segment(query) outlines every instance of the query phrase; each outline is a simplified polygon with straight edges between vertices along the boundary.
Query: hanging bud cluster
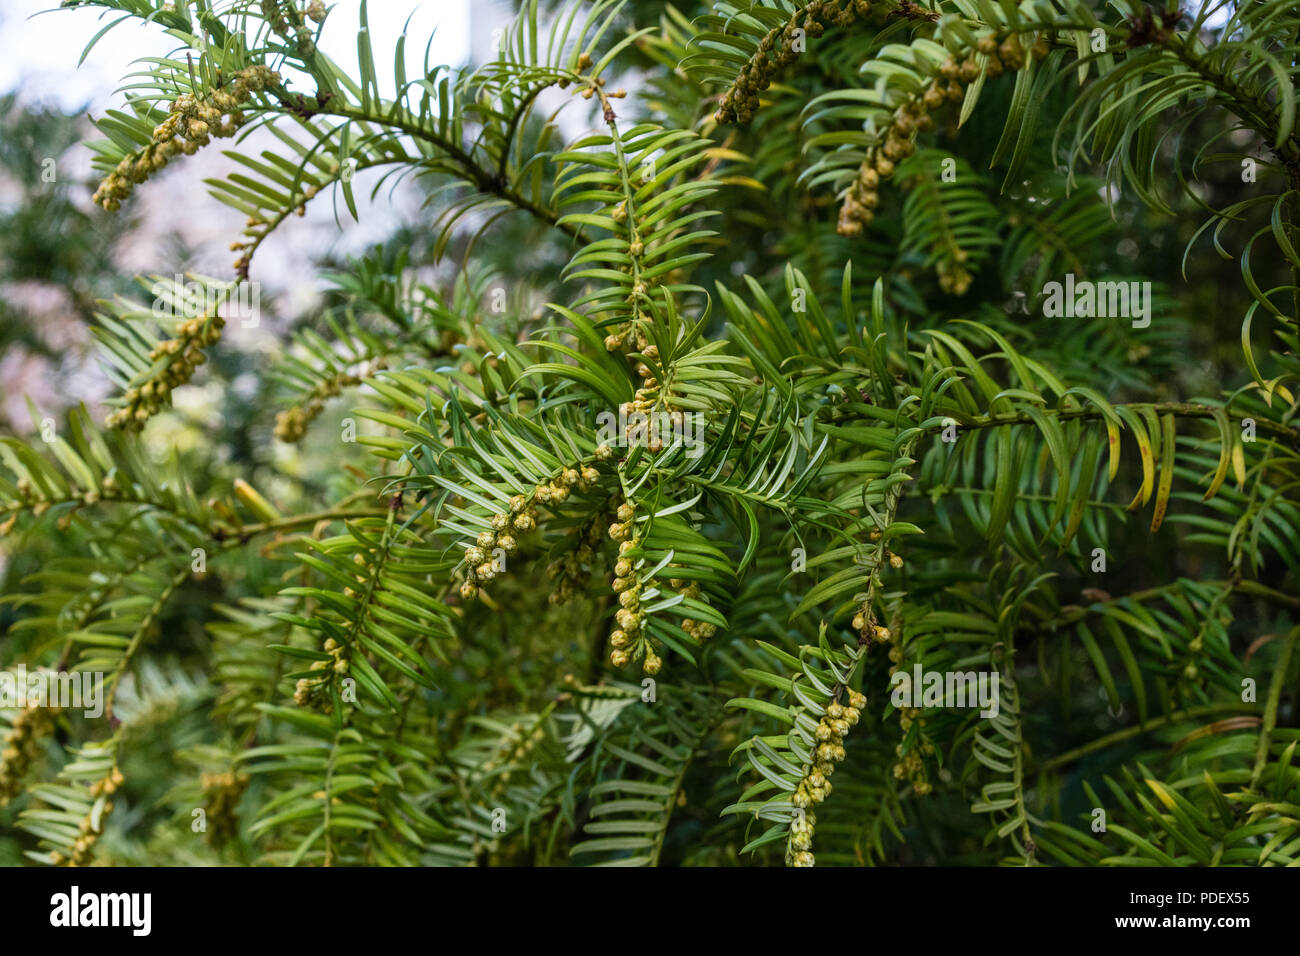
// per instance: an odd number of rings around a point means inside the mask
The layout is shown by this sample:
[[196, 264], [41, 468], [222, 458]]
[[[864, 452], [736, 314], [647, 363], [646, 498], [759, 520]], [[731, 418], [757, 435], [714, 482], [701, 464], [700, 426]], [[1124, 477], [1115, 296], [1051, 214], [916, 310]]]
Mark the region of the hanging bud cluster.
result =
[[[648, 343], [644, 330], [647, 321], [644, 313], [638, 313], [635, 320], [629, 322], [618, 332], [606, 336], [604, 343], [606, 350], [612, 352], [622, 352], [628, 356], [640, 355], [651, 361], [659, 361], [659, 351], [656, 345]], [[648, 388], [654, 387], [655, 381], [653, 371], [645, 361], [637, 361], [636, 373], [644, 380], [643, 385]]]
[[341, 394], [342, 389], [360, 384], [363, 378], [370, 376], [388, 367], [383, 357], [376, 359], [355, 374], [347, 372], [340, 372], [317, 384], [312, 390], [305, 401], [277, 413], [274, 435], [279, 440], [288, 443], [296, 443], [304, 437], [311, 423], [323, 412], [326, 401]]
[[323, 22], [327, 13], [323, 0], [312, 0], [304, 10], [299, 10], [291, 0], [262, 0], [261, 7], [263, 18], [274, 33], [294, 45], [300, 55], [304, 57], [311, 56], [315, 51], [316, 47], [312, 37], [312, 30], [306, 23], [307, 18], [318, 24]]
[[619, 609], [616, 613], [616, 627], [609, 636], [611, 662], [615, 667], [624, 668], [631, 660], [644, 658], [642, 671], [649, 675], [658, 674], [663, 661], [656, 653], [651, 641], [643, 629], [645, 615], [641, 608], [641, 596], [644, 586], [631, 555], [637, 544], [635, 536], [635, 507], [625, 500], [617, 509], [615, 522], [610, 525], [608, 531], [610, 538], [619, 543], [619, 556], [614, 568], [612, 587], [617, 596]]
[[204, 773], [200, 779], [205, 798], [206, 834], [208, 843], [215, 849], [220, 849], [238, 834], [238, 819], [236, 808], [250, 781], [249, 775], [229, 772], [213, 774]]
[[[988, 34], [978, 39], [976, 49], [989, 58], [984, 71], [991, 77], [998, 77], [1006, 70], [1017, 71], [1026, 64], [1026, 55], [1020, 38], [1015, 32], [1004, 35]], [[1034, 60], [1041, 60], [1046, 57], [1050, 49], [1045, 33], [1039, 33], [1030, 47], [1029, 54]]]
[[567, 500], [573, 490], [588, 491], [594, 487], [600, 474], [594, 467], [577, 465], [565, 468], [548, 483], [537, 485], [530, 496], [519, 494], [510, 498], [509, 511], [496, 514], [490, 519], [491, 529], [481, 532], [474, 544], [466, 548], [463, 557], [468, 572], [459, 592], [468, 601], [503, 571], [501, 558], [513, 555], [517, 550], [519, 537], [537, 528], [537, 505], [560, 505]]
[[[1000, 44], [995, 33], [979, 38], [976, 48], [968, 52], [964, 59], [951, 58], [941, 65], [938, 76], [898, 106], [879, 141], [867, 153], [841, 207], [837, 228], [839, 235], [856, 238], [873, 220], [880, 201], [879, 186], [881, 181], [893, 174], [897, 163], [915, 152], [914, 135], [933, 128], [932, 114], [947, 102], [962, 102], [968, 86], [982, 73], [975, 52], [988, 56], [983, 71], [991, 77], [999, 76], [1005, 68], [1020, 69], [1025, 61], [1018, 37], [1010, 33]], [[971, 280], [969, 273], [959, 265], [965, 259], [964, 250], [957, 250], [964, 255], [954, 255], [956, 265], [946, 265], [940, 272], [941, 287], [953, 294], [964, 294]], [[1041, 59], [1048, 51], [1046, 40], [1041, 35], [1030, 49], [1034, 59]]]
[[[624, 326], [621, 332], [607, 336], [604, 343], [608, 352], [621, 352], [630, 358], [640, 354], [646, 360], [658, 362], [660, 356], [657, 345], [649, 344], [644, 332], [646, 321], [644, 313], [637, 313], [637, 317]], [[658, 383], [653, 371], [646, 361], [637, 360], [635, 371], [643, 381], [632, 402], [621, 406], [623, 413], [630, 416], [634, 412], [651, 413], [655, 407]]]
[[123, 397], [124, 405], [106, 417], [106, 425], [112, 428], [140, 431], [148, 420], [168, 402], [173, 391], [190, 380], [198, 367], [207, 361], [202, 349], [220, 340], [225, 320], [217, 314], [210, 317], [202, 316], [188, 320], [179, 326], [176, 337], [158, 343], [149, 354], [151, 361], [165, 361], [165, 365], [146, 382], [128, 389]]
[[790, 825], [787, 854], [790, 864], [796, 867], [815, 867], [815, 857], [811, 850], [813, 836], [815, 831], [816, 817], [811, 810], [795, 815]]
[[[633, 318], [616, 326], [612, 332], [605, 337], [604, 344], [606, 351], [628, 354], [639, 351], [646, 341], [643, 330], [646, 317], [644, 313], [636, 311]], [[620, 203], [615, 209], [613, 214], [616, 221], [621, 222], [626, 221], [625, 203]], [[627, 267], [620, 267], [619, 271], [628, 272]]]
[[525, 765], [533, 752], [545, 737], [545, 729], [539, 724], [530, 732], [522, 722], [515, 722], [510, 727], [498, 750], [482, 764], [481, 771], [485, 778], [495, 778], [491, 793], [492, 797], [499, 797], [504, 791], [515, 770]]
[[810, 771], [799, 783], [791, 799], [794, 807], [805, 812], [796, 815], [791, 827], [788, 846], [791, 864], [797, 867], [810, 867], [815, 865], [815, 858], [811, 850], [815, 819], [809, 811], [811, 807], [821, 803], [830, 795], [832, 788], [829, 778], [846, 755], [843, 740], [853, 725], [857, 725], [867, 698], [855, 691], [849, 691], [847, 707], [832, 699], [815, 730], [816, 742]]
[[620, 420], [626, 422], [624, 430], [624, 443], [628, 448], [645, 447], [652, 454], [657, 455], [669, 444], [685, 433], [686, 417], [683, 411], [666, 400], [661, 403], [657, 379], [650, 377], [649, 369], [642, 364], [638, 371], [647, 377], [630, 402], [623, 403], [619, 408]]
[[351, 586], [345, 587], [343, 591], [344, 596], [351, 599], [364, 599], [364, 592], [370, 585], [372, 579], [365, 556], [359, 551], [353, 554], [353, 563], [359, 567], [358, 573], [354, 574], [354, 581], [360, 586], [361, 591]]
[[0, 533], [8, 534], [16, 523], [20, 511], [24, 508], [30, 508], [34, 517], [41, 518], [49, 509], [50, 503], [44, 499], [43, 495], [36, 493], [30, 480], [26, 477], [21, 477], [15, 484], [16, 497], [20, 505], [0, 527]]
[[877, 623], [873, 609], [869, 603], [865, 602], [851, 620], [851, 626], [859, 635], [859, 644], [866, 645], [875, 642], [889, 644], [893, 639], [893, 634], [889, 628]]
[[[872, 570], [868, 595], [863, 601], [851, 621], [851, 626], [859, 635], [859, 646], [869, 647], [873, 643], [890, 644], [894, 639], [894, 634], [891, 629], [878, 623], [876, 616], [873, 597], [879, 585], [878, 571]], [[881, 565], [887, 561], [891, 568], [900, 569], [904, 563], [902, 557], [880, 545], [876, 546], [880, 549], [877, 559]], [[883, 536], [880, 528], [871, 530], [869, 537], [872, 542], [879, 542]], [[891, 660], [896, 659], [892, 649], [890, 655]]]
[[748, 124], [759, 107], [758, 95], [770, 86], [774, 76], [798, 58], [797, 42], [801, 37], [814, 38], [822, 36], [828, 26], [845, 27], [871, 12], [870, 0], [814, 0], [796, 12], [785, 25], [772, 30], [761, 40], [756, 54], [745, 64], [735, 82], [724, 96], [714, 118], [719, 124], [728, 123]]
[[531, 499], [521, 494], [511, 497], [508, 512], [494, 514], [491, 519], [491, 530], [481, 531], [474, 544], [464, 549], [463, 558], [466, 568], [466, 578], [459, 591], [463, 599], [470, 600], [477, 596], [480, 588], [486, 586], [504, 570], [503, 557], [513, 555], [518, 549], [518, 537], [535, 530], [537, 512], [534, 502], [562, 501], [569, 493], [562, 476], [554, 485], [538, 485]]
[[[687, 618], [682, 620], [681, 627], [690, 635], [701, 642], [710, 638], [716, 633], [716, 625], [709, 622]], [[702, 600], [702, 592], [698, 582], [687, 582], [681, 579], [671, 579], [669, 583], [672, 588], [685, 597], [696, 600]]]
[[639, 543], [635, 535], [635, 508], [630, 502], [623, 502], [616, 511], [616, 521], [609, 526], [608, 535], [619, 544], [618, 558], [615, 565], [612, 586], [618, 597], [619, 609], [615, 615], [615, 629], [609, 634], [610, 660], [615, 667], [623, 668], [633, 660], [643, 658], [643, 672], [649, 675], [657, 675], [663, 663], [644, 628], [645, 613], [641, 605], [641, 596], [645, 585], [636, 569], [635, 552]]
[[871, 608], [865, 604], [854, 617], [851, 623], [854, 630], [858, 631], [863, 643], [873, 642], [889, 643], [893, 636], [889, 628], [876, 623]]
[[618, 330], [606, 336], [604, 340], [604, 344], [607, 351], [612, 352], [616, 352], [624, 349], [628, 338], [632, 333], [635, 323], [629, 322]]
[[[658, 348], [647, 339], [646, 330], [651, 317], [641, 307], [649, 300], [650, 289], [659, 284], [663, 277], [647, 278], [642, 277], [645, 247], [639, 235], [634, 218], [628, 215], [627, 200], [623, 199], [615, 206], [611, 214], [615, 222], [627, 226], [629, 264], [617, 267], [619, 272], [635, 277], [628, 304], [632, 311], [632, 318], [616, 327], [603, 341], [608, 352], [621, 352], [629, 356], [639, 353], [652, 360], [658, 360]], [[653, 383], [652, 372], [644, 362], [638, 362], [636, 371], [649, 384]], [[641, 181], [632, 183], [632, 188], [639, 188], [649, 182], [649, 173], [643, 169]]]
[[[598, 510], [576, 533], [576, 545], [548, 566], [547, 573], [555, 581], [547, 602], [555, 606], [585, 592], [591, 580], [593, 563], [603, 543], [612, 511], [608, 509]], [[593, 485], [599, 477], [599, 471], [587, 466], [583, 471]]]
[[[642, 191], [654, 181], [654, 164], [649, 162], [638, 169], [623, 168], [624, 192], [610, 212], [611, 219], [626, 230], [627, 264], [618, 266], [618, 272], [631, 278], [631, 290], [626, 302], [632, 318], [617, 325], [604, 340], [606, 350], [612, 352], [645, 353], [648, 358], [658, 359], [657, 349], [649, 343], [644, 331], [652, 317], [642, 309], [650, 302], [650, 290], [664, 281], [675, 282], [673, 275], [647, 276], [644, 260], [647, 251], [634, 209], [629, 209], [628, 191]], [[604, 85], [603, 79], [596, 79], [583, 95], [589, 98], [593, 92], [599, 92], [604, 106], [604, 119], [610, 127], [611, 136], [618, 137], [613, 109], [606, 94], [599, 89]], [[645, 362], [640, 362], [637, 370], [643, 379], [650, 379], [652, 374]], [[579, 63], [580, 70], [590, 66], [590, 58], [585, 53]], [[609, 95], [615, 98], [623, 98], [627, 92], [621, 90]]]
[[38, 706], [30, 706], [19, 712], [13, 721], [11, 729], [4, 735], [3, 748], [0, 752], [0, 807], [4, 807], [22, 793], [24, 780], [34, 762], [40, 758], [44, 739], [54, 730], [57, 708]]
[[906, 738], [914, 724], [918, 728], [917, 741], [909, 750], [903, 742], [897, 745], [895, 751], [900, 760], [893, 766], [893, 774], [896, 779], [908, 778], [916, 794], [922, 797], [932, 792], [932, 786], [926, 777], [923, 755], [927, 756], [935, 754], [935, 747], [922, 730], [928, 721], [920, 716], [921, 710], [915, 707], [902, 707], [900, 711], [900, 727]]
[[[97, 823], [89, 813], [78, 824], [78, 836], [73, 845], [70, 857], [56, 851], [51, 854], [51, 860], [56, 866], [83, 867], [93, 863], [95, 845], [103, 831], [106, 819], [112, 813], [114, 806], [113, 801], [104, 801]], [[93, 783], [89, 790], [91, 797], [97, 801], [102, 797], [107, 797], [115, 793], [124, 781], [124, 777], [118, 768], [114, 767], [106, 777]]]
[[[908, 706], [900, 708], [900, 728], [904, 740], [896, 746], [896, 754], [900, 761], [893, 766], [894, 778], [901, 780], [907, 778], [918, 796], [925, 796], [933, 790], [926, 776], [923, 756], [934, 755], [935, 749], [924, 729], [927, 722], [921, 715], [920, 708]], [[889, 628], [878, 628], [893, 641], [889, 654], [891, 664], [889, 671], [891, 678], [901, 668], [904, 657], [901, 614], [897, 611], [890, 625], [900, 639], [894, 640]]]
[[129, 197], [135, 187], [166, 166], [178, 154], [192, 155], [210, 142], [212, 137], [227, 138], [234, 135], [246, 120], [241, 108], [254, 93], [279, 83], [281, 76], [263, 65], [255, 65], [236, 72], [229, 81], [202, 98], [189, 93], [180, 95], [171, 105], [169, 115], [153, 132], [151, 142], [140, 151], [125, 157], [96, 190], [92, 201], [111, 212], [118, 209], [122, 201]]
[[333, 699], [329, 691], [336, 677], [346, 677], [350, 669], [346, 647], [330, 637], [324, 642], [323, 650], [331, 656], [332, 660], [314, 660], [309, 669], [318, 672], [318, 676], [301, 678], [297, 681], [294, 698], [296, 704], [302, 707], [327, 713], [333, 713]]
[[[655, 415], [657, 384], [653, 379], [648, 379], [644, 387], [637, 390], [632, 401], [622, 405], [619, 410], [628, 422], [625, 431], [625, 438], [631, 446], [642, 441], [652, 454], [657, 454], [663, 449], [663, 436], [659, 434], [657, 428], [640, 422], [657, 423], [659, 417]], [[646, 416], [642, 421], [633, 416]]]

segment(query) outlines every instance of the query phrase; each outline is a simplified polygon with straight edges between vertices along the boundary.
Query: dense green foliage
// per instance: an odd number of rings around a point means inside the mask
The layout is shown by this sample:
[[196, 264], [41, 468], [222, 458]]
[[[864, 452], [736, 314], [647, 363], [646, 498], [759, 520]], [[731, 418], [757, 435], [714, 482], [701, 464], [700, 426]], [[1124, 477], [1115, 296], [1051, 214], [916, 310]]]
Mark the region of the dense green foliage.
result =
[[[461, 71], [422, 62], [423, 36], [382, 51], [358, 36], [361, 76], [347, 76], [316, 47], [327, 7], [290, 0], [68, 0], [156, 22], [180, 48], [129, 79], [126, 108], [100, 118], [98, 203], [114, 211], [164, 166], [224, 138], [231, 172], [211, 188], [247, 220], [230, 277], [201, 281], [236, 297], [280, 223], [314, 199], [357, 213], [355, 192], [410, 178], [426, 191], [425, 228], [333, 269], [326, 308], [304, 320], [266, 375], [271, 410], [231, 399], [221, 433], [176, 449], [157, 439], [176, 392], [204, 379], [206, 357], [240, 349], [239, 320], [154, 298], [154, 277], [102, 306], [95, 326], [118, 390], [106, 426], [81, 409], [42, 439], [0, 438], [0, 522], [10, 560], [1, 664], [106, 673], [109, 715], [14, 709], [0, 776], [0, 854], [63, 863], [862, 865], [866, 864], [1287, 865], [1300, 861], [1298, 452], [1300, 138], [1294, 126], [1300, 8], [1288, 3], [1210, 3], [1199, 13], [1081, 0], [719, 0], [706, 9], [606, 0], [523, 7], [493, 62]], [[916, 672], [997, 676], [993, 707], [895, 698], [900, 678]], [[1052, 283], [1078, 283], [1111, 307], [1057, 311]]]

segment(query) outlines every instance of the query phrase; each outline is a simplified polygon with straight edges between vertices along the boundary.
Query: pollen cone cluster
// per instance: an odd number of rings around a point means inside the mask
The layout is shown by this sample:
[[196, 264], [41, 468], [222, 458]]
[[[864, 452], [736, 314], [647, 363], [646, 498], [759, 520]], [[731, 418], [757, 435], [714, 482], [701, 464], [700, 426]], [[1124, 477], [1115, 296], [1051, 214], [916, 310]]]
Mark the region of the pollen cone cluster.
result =
[[207, 829], [206, 834], [209, 844], [215, 848], [221, 848], [238, 834], [237, 806], [250, 781], [249, 775], [229, 771], [215, 774], [203, 773], [201, 781], [205, 797], [205, 809]]
[[924, 796], [932, 792], [932, 785], [926, 778], [923, 756], [934, 754], [934, 745], [925, 737], [924, 727], [927, 721], [920, 716], [921, 710], [915, 707], [903, 707], [900, 712], [900, 728], [906, 736], [914, 724], [919, 728], [918, 743], [907, 750], [902, 742], [896, 746], [896, 755], [901, 759], [893, 768], [893, 774], [896, 779], [909, 778], [915, 792], [918, 796]]
[[842, 740], [859, 720], [862, 708], [866, 706], [866, 698], [858, 692], [848, 691], [848, 706], [833, 701], [828, 705], [815, 731], [816, 742], [811, 770], [799, 783], [791, 801], [797, 812], [790, 828], [789, 849], [792, 865], [799, 867], [815, 866], [815, 859], [811, 850], [815, 819], [809, 809], [823, 801], [830, 795], [832, 788], [829, 778], [846, 755]]
[[0, 807], [5, 806], [22, 792], [24, 779], [35, 761], [40, 757], [44, 739], [54, 730], [56, 709], [42, 706], [31, 706], [20, 711], [13, 722], [11, 730], [4, 736], [3, 748], [0, 752]]
[[[604, 340], [605, 349], [610, 352], [620, 352], [629, 357], [634, 357], [638, 354], [651, 361], [657, 361], [659, 357], [658, 347], [647, 340], [644, 330], [647, 320], [643, 314], [638, 314], [636, 318], [625, 323], [616, 331], [606, 336]], [[635, 367], [636, 373], [643, 379], [642, 388], [638, 390], [636, 397], [638, 402], [647, 402], [646, 393], [654, 391], [657, 385], [653, 370], [645, 361], [638, 361]], [[647, 408], [653, 405], [652, 401], [646, 405]]]
[[714, 118], [719, 123], [749, 123], [759, 107], [758, 94], [768, 88], [777, 72], [791, 64], [799, 57], [798, 42], [822, 36], [828, 26], [844, 27], [871, 12], [870, 0], [813, 0], [793, 15], [785, 25], [768, 33], [760, 42], [758, 51], [743, 67], [736, 81], [724, 96]]
[[378, 358], [356, 374], [341, 372], [317, 384], [304, 402], [277, 413], [274, 433], [276, 438], [287, 443], [296, 443], [304, 437], [311, 423], [323, 412], [326, 401], [341, 394], [344, 388], [360, 384], [363, 379], [388, 366], [384, 358]]
[[202, 349], [219, 341], [226, 321], [218, 315], [190, 319], [181, 325], [175, 338], [160, 342], [149, 354], [152, 361], [165, 360], [164, 368], [146, 382], [128, 389], [123, 397], [124, 405], [109, 415], [106, 420], [107, 427], [140, 431], [147, 421], [163, 407], [174, 389], [188, 382], [198, 367], [207, 361]]
[[333, 700], [329, 692], [335, 676], [345, 679], [350, 669], [346, 647], [331, 638], [324, 642], [324, 651], [330, 655], [333, 660], [320, 660], [312, 662], [310, 670], [320, 672], [319, 676], [302, 678], [297, 681], [294, 698], [296, 704], [303, 707], [320, 710], [326, 713], [333, 713]]
[[663, 660], [657, 655], [644, 627], [645, 615], [640, 602], [644, 586], [631, 555], [638, 543], [635, 534], [635, 508], [631, 503], [625, 502], [618, 507], [615, 522], [610, 525], [608, 531], [610, 538], [619, 543], [619, 558], [615, 566], [612, 587], [617, 595], [620, 608], [616, 613], [616, 628], [610, 633], [611, 663], [616, 667], [623, 668], [634, 659], [644, 658], [642, 671], [649, 675], [658, 674]]
[[545, 728], [539, 724], [530, 731], [522, 722], [515, 722], [510, 726], [508, 735], [503, 739], [501, 748], [482, 764], [481, 772], [484, 777], [496, 777], [491, 791], [494, 798], [504, 794], [516, 768], [526, 768], [533, 752], [545, 738]]
[[536, 485], [531, 495], [517, 494], [510, 499], [508, 512], [494, 514], [490, 520], [491, 528], [480, 533], [474, 544], [467, 548], [463, 554], [467, 577], [460, 588], [461, 597], [469, 601], [505, 570], [505, 561], [517, 550], [519, 537], [529, 533], [537, 527], [537, 505], [559, 505], [567, 500], [573, 490], [586, 491], [594, 487], [599, 477], [599, 472], [591, 466], [573, 466], [565, 468], [548, 483]]
[[[85, 867], [93, 862], [95, 845], [103, 831], [105, 820], [112, 812], [114, 805], [111, 801], [105, 801], [96, 824], [89, 814], [81, 820], [78, 827], [78, 837], [73, 844], [71, 857], [55, 851], [51, 855], [51, 862], [58, 866], [75, 867]], [[114, 767], [109, 775], [91, 785], [89, 794], [98, 801], [102, 797], [112, 796], [124, 781], [124, 777], [118, 768]]]
[[[681, 627], [690, 635], [701, 642], [710, 638], [716, 633], [716, 625], [709, 622], [686, 618], [681, 621]], [[687, 598], [698, 600], [702, 599], [702, 590], [697, 582], [687, 582], [681, 579], [671, 579], [669, 583], [672, 588]]]
[[93, 201], [108, 211], [116, 211], [135, 187], [163, 168], [178, 154], [192, 155], [214, 137], [225, 138], [232, 136], [244, 125], [246, 118], [241, 108], [254, 93], [280, 83], [280, 75], [262, 65], [253, 65], [237, 72], [225, 83], [203, 98], [187, 93], [180, 96], [171, 104], [169, 116], [153, 131], [151, 142], [139, 152], [126, 156], [100, 185], [93, 196]]
[[274, 33], [288, 41], [292, 42], [301, 56], [311, 56], [316, 49], [311, 30], [306, 23], [307, 18], [319, 24], [325, 19], [327, 11], [323, 0], [312, 0], [305, 10], [299, 10], [293, 0], [262, 0], [261, 7], [263, 17]]
[[[940, 67], [938, 75], [917, 94], [909, 98], [897, 107], [879, 142], [868, 151], [841, 207], [837, 228], [840, 235], [856, 238], [873, 220], [880, 201], [879, 186], [881, 181], [893, 174], [897, 163], [915, 152], [914, 135], [933, 128], [933, 113], [946, 103], [960, 103], [965, 96], [967, 87], [980, 76], [981, 68], [976, 52], [988, 57], [982, 71], [994, 78], [1007, 69], [1019, 69], [1025, 64], [1025, 55], [1018, 36], [1010, 34], [1000, 41], [996, 35], [990, 34], [981, 38], [963, 60], [951, 58]], [[955, 294], [964, 293], [970, 282], [970, 274], [958, 265], [940, 272], [940, 282], [945, 291]], [[1039, 36], [1030, 49], [1030, 55], [1039, 60], [1049, 51], [1045, 37]]]
[[[587, 591], [592, 575], [592, 567], [604, 540], [610, 511], [603, 508], [579, 529], [575, 531], [576, 544], [552, 563], [546, 571], [555, 582], [548, 598], [548, 603], [554, 605], [564, 603]], [[594, 468], [586, 467], [581, 470], [592, 487], [598, 479], [600, 473]]]

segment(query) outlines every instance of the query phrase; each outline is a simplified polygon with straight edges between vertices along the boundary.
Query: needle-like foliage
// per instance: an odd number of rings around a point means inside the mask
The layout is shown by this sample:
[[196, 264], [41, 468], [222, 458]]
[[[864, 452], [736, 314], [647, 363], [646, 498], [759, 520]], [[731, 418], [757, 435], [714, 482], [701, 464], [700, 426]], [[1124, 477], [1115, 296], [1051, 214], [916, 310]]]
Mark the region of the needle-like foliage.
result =
[[[13, 592], [4, 661], [105, 676], [106, 714], [9, 708], [0, 786], [15, 844], [37, 863], [218, 861], [291, 865], [853, 865], [907, 863], [1132, 866], [1300, 864], [1297, 668], [1300, 633], [1300, 361], [1300, 136], [1294, 128], [1300, 8], [1286, 2], [1210, 3], [1196, 10], [1080, 0], [721, 0], [699, 10], [603, 0], [523, 4], [491, 62], [461, 69], [427, 63], [422, 36], [375, 49], [362, 5], [358, 76], [347, 75], [319, 49], [332, 15], [319, 0], [67, 0], [160, 27], [178, 48], [127, 78], [124, 106], [99, 118], [100, 204], [116, 210], [163, 167], [223, 139], [228, 172], [211, 191], [246, 220], [229, 276], [192, 279], [204, 309], [167, 294], [105, 301], [96, 331], [118, 390], [105, 426], [81, 410], [37, 440], [0, 439], [0, 530], [31, 572]], [[322, 453], [338, 466], [304, 476], [285, 453], [246, 471], [217, 455], [159, 465], [150, 432], [211, 356], [238, 346], [234, 302], [287, 217], [329, 196], [355, 217], [362, 183], [374, 198], [405, 177], [426, 190], [421, 242], [375, 250], [334, 270], [324, 315], [300, 326], [265, 372], [277, 405], [258, 439]]]

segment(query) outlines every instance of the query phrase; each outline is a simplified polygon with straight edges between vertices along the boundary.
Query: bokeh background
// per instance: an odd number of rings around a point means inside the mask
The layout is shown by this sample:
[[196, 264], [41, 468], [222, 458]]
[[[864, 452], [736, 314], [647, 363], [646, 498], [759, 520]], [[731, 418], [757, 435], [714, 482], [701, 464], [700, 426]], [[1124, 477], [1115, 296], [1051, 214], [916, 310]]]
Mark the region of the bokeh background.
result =
[[[168, 54], [174, 44], [161, 30], [127, 22], [109, 31], [82, 59], [84, 49], [114, 17], [93, 9], [57, 10], [55, 0], [0, 0], [0, 40], [6, 53], [0, 60], [0, 431], [27, 433], [34, 428], [27, 401], [58, 420], [69, 406], [82, 401], [94, 406], [111, 388], [96, 359], [90, 328], [96, 301], [130, 290], [134, 275], [186, 271], [230, 279], [229, 241], [242, 225], [239, 215], [210, 197], [203, 180], [224, 175], [233, 165], [216, 147], [170, 167], [117, 214], [107, 214], [89, 202], [95, 183], [86, 142], [99, 137], [88, 119], [123, 103], [118, 88], [140, 57]], [[241, 330], [239, 349], [252, 354], [275, 352], [291, 327], [321, 305], [324, 283], [317, 267], [350, 256], [418, 226], [424, 190], [406, 183], [363, 204], [359, 223], [328, 202], [311, 204], [303, 218], [289, 222], [262, 252], [253, 277], [261, 286], [264, 319], [258, 329]], [[460, 65], [489, 59], [495, 31], [510, 21], [514, 5], [485, 0], [379, 0], [368, 5], [368, 22], [377, 49], [390, 49], [404, 26], [421, 47], [431, 35], [430, 62]], [[321, 46], [346, 69], [355, 71], [360, 0], [342, 0], [336, 4]], [[178, 397], [178, 411], [198, 418], [221, 403], [201, 388]], [[251, 396], [257, 382], [235, 370], [230, 386]], [[365, 173], [358, 176], [358, 201], [370, 197]]]

